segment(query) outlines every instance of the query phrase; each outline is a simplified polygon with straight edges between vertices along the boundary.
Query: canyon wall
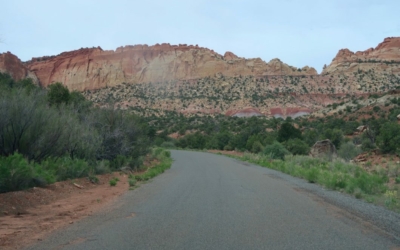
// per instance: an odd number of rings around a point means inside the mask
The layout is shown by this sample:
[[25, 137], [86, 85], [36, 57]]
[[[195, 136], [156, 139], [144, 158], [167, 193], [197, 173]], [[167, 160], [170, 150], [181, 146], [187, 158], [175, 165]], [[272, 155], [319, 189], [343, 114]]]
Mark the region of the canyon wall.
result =
[[359, 70], [364, 71], [374, 70], [378, 74], [400, 74], [400, 37], [390, 37], [386, 39], [375, 48], [371, 48], [364, 51], [353, 52], [347, 49], [341, 49], [332, 61], [330, 65], [323, 69], [322, 74], [342, 74], [351, 73]]
[[244, 75], [262, 76], [273, 75], [317, 75], [316, 70], [307, 66], [301, 69], [289, 66], [278, 59], [273, 59], [267, 63], [258, 58], [254, 59], [243, 59], [230, 52], [226, 52], [223, 56], [211, 50], [197, 46], [161, 44], [152, 46], [140, 45], [120, 47], [113, 51], [106, 51], [99, 48], [87, 48], [63, 53], [57, 56], [34, 58], [26, 64], [29, 69], [35, 73], [44, 87], [55, 82], [61, 82], [72, 90], [89, 90], [115, 86], [124, 82], [132, 84], [146, 82], [163, 82], [173, 80], [190, 80], [221, 75], [230, 77]]
[[9, 74], [12, 78], [18, 81], [27, 78], [32, 78], [33, 82], [38, 85], [38, 80], [35, 74], [30, 71], [21, 61], [18, 57], [9, 52], [4, 53], [0, 54], [0, 72]]

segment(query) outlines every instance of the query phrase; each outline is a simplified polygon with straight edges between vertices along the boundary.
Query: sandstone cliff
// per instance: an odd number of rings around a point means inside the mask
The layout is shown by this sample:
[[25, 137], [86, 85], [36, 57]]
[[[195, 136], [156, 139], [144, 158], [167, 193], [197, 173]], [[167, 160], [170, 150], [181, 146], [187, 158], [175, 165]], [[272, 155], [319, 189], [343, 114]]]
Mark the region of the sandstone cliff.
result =
[[231, 77], [243, 75], [261, 76], [276, 75], [317, 75], [316, 70], [307, 66], [301, 69], [289, 66], [278, 59], [274, 59], [267, 63], [258, 58], [254, 59], [245, 59], [228, 52], [223, 56], [211, 50], [197, 46], [161, 44], [152, 46], [140, 45], [120, 47], [113, 51], [105, 51], [99, 47], [82, 49], [63, 53], [58, 56], [35, 58], [26, 63], [27, 67], [35, 73], [44, 87], [54, 82], [61, 82], [71, 89], [80, 91], [98, 89], [106, 87], [115, 86], [124, 82], [133, 84], [144, 82], [163, 82], [173, 80], [184, 80], [197, 79], [221, 75]]
[[23, 64], [18, 57], [9, 52], [4, 53], [0, 54], [0, 72], [9, 74], [14, 79], [18, 81], [27, 78], [32, 78], [33, 82], [38, 85], [38, 80], [35, 74], [28, 70], [28, 68], [24, 65]]
[[359, 51], [355, 53], [347, 49], [340, 50], [329, 66], [328, 66], [323, 70], [322, 74], [333, 73], [338, 74], [349, 73], [361, 70], [364, 71], [374, 70], [376, 72], [391, 74], [400, 74], [400, 37], [391, 37], [386, 39], [375, 48], [371, 48], [364, 51]]
[[281, 117], [306, 115], [334, 103], [342, 103], [363, 96], [395, 90], [400, 87], [400, 38], [386, 38], [380, 45], [365, 51], [354, 53], [347, 49], [340, 50], [329, 66], [319, 75], [314, 69], [307, 66], [300, 69], [288, 65], [277, 59], [273, 59], [267, 63], [258, 58], [254, 59], [241, 58], [231, 52], [221, 55], [209, 49], [198, 46], [159, 44], [153, 46], [141, 45], [120, 47], [113, 51], [105, 51], [100, 48], [88, 48], [62, 53], [56, 56], [35, 58], [21, 66], [19, 59], [9, 53], [0, 56], [0, 67], [18, 79], [34, 72], [39, 79], [41, 85], [45, 87], [54, 82], [61, 82], [71, 89], [83, 91], [85, 96], [100, 106], [110, 102], [127, 109], [145, 109], [157, 112], [173, 110], [186, 114], [200, 113], [207, 114], [224, 113], [228, 115], [244, 116], [263, 115]]

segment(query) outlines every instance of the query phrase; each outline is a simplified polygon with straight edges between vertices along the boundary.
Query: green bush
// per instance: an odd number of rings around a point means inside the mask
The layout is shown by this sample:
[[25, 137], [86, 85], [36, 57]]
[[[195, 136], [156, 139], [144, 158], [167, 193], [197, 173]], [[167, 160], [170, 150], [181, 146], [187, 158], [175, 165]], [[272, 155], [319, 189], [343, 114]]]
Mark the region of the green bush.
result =
[[258, 141], [255, 141], [252, 146], [251, 152], [256, 153], [262, 152], [264, 148], [262, 144]]
[[67, 87], [65, 87], [62, 83], [58, 82], [50, 85], [49, 85], [48, 89], [47, 98], [50, 105], [54, 105], [58, 106], [62, 104], [63, 103], [67, 105], [70, 99], [70, 93]]
[[288, 140], [291, 139], [297, 138], [302, 139], [302, 135], [300, 130], [295, 128], [291, 123], [287, 122], [283, 123], [278, 131], [278, 135], [277, 139], [279, 142], [283, 142]]
[[318, 178], [320, 173], [319, 169], [318, 169], [314, 167], [312, 168], [311, 168], [307, 171], [305, 173], [305, 177], [310, 183], [314, 183], [316, 182]]
[[32, 180], [34, 176], [34, 172], [31, 165], [28, 162], [21, 154], [16, 153], [8, 157], [0, 157], [0, 192], [5, 192], [23, 189], [30, 187], [32, 184]]
[[377, 138], [377, 144], [380, 149], [383, 153], [400, 153], [399, 148], [400, 150], [400, 125], [394, 122], [387, 122], [381, 127], [379, 136]]
[[109, 183], [110, 186], [116, 186], [118, 181], [114, 178], [110, 180]]
[[54, 172], [58, 181], [83, 177], [88, 176], [90, 172], [94, 169], [89, 165], [87, 161], [79, 159], [72, 159], [68, 157], [64, 157], [57, 159], [49, 158], [42, 162], [41, 165], [45, 170], [49, 171]]
[[279, 159], [283, 160], [285, 156], [286, 155], [290, 153], [283, 145], [278, 142], [275, 141], [273, 144], [265, 146], [263, 153], [265, 155], [271, 156], [269, 157], [272, 159]]
[[362, 138], [362, 142], [361, 147], [362, 151], [367, 151], [372, 150], [376, 148], [375, 144], [371, 142], [372, 141], [368, 138], [364, 138], [363, 140]]
[[163, 142], [160, 146], [164, 148], [174, 148], [176, 147], [174, 143], [175, 142], [169, 141], [165, 141], [167, 142]]
[[0, 157], [0, 193], [5, 192], [14, 191], [24, 189], [35, 186], [44, 186], [51, 183], [55, 182], [55, 176], [53, 171], [47, 170], [40, 165], [34, 163], [30, 163], [21, 154], [15, 153], [13, 155], [6, 157]]
[[324, 139], [329, 139], [334, 144], [337, 149], [339, 149], [343, 141], [343, 134], [341, 130], [339, 129], [326, 129], [324, 135]]
[[97, 176], [93, 175], [89, 175], [88, 178], [89, 181], [94, 184], [98, 184], [99, 182], [99, 180]]
[[128, 180], [129, 184], [129, 186], [132, 187], [136, 185], [137, 181], [137, 180], [133, 178], [129, 178], [129, 182]]
[[285, 161], [270, 161], [268, 156], [263, 155], [245, 154], [241, 159], [286, 173], [295, 176], [303, 178], [312, 183], [318, 183], [328, 188], [335, 190], [342, 190], [360, 197], [364, 194], [372, 195], [379, 194], [383, 194], [387, 189], [385, 184], [388, 180], [386, 173], [382, 172], [378, 173], [369, 173], [363, 169], [355, 165], [346, 163], [339, 161], [328, 162], [321, 159], [304, 156], [289, 156], [285, 158]]
[[296, 138], [294, 139], [290, 139], [284, 143], [285, 148], [294, 155], [306, 155], [309, 153], [310, 149], [310, 148], [307, 143], [300, 139]]
[[361, 148], [356, 146], [353, 142], [349, 142], [342, 144], [341, 148], [337, 151], [339, 157], [340, 157], [346, 161], [348, 161], [347, 162], [351, 160], [362, 152]]
[[153, 154], [159, 155], [156, 158], [162, 162], [153, 167], [149, 169], [145, 172], [131, 177], [136, 181], [146, 181], [162, 173], [167, 169], [170, 168], [172, 161], [170, 157], [170, 152], [163, 149], [153, 149]]

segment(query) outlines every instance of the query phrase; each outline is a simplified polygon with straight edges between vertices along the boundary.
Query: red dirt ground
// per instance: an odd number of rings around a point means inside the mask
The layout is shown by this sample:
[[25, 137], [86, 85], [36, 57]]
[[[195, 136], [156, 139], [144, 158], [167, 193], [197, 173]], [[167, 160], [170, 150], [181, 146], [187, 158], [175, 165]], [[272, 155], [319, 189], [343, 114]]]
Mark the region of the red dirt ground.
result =
[[[72, 180], [55, 183], [45, 188], [34, 188], [22, 191], [4, 193], [0, 194], [0, 249], [19, 249], [41, 240], [51, 232], [77, 221], [112, 203], [116, 198], [129, 190], [128, 176], [120, 172], [98, 176], [99, 184], [93, 184], [86, 178]], [[120, 180], [114, 188], [109, 185], [109, 181], [115, 177]], [[82, 188], [75, 187], [74, 183], [79, 184]]]

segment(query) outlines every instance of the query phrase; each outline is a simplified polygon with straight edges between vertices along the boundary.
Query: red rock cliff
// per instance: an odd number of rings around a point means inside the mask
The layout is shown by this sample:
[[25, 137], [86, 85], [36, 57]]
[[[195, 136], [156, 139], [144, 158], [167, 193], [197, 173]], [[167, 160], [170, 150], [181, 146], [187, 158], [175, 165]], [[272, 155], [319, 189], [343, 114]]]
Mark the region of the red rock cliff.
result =
[[229, 51], [223, 56], [209, 49], [196, 46], [161, 44], [152, 46], [140, 45], [120, 47], [113, 51], [106, 51], [99, 48], [89, 48], [63, 53], [58, 56], [35, 58], [26, 63], [27, 67], [36, 74], [40, 81], [41, 85], [46, 86], [54, 82], [62, 82], [72, 90], [86, 90], [103, 88], [107, 86], [114, 86], [122, 83], [161, 82], [172, 80], [185, 80], [202, 78], [219, 74], [226, 76], [252, 75], [256, 76], [271, 75], [317, 75], [316, 69], [306, 67], [298, 69], [283, 63], [278, 59], [274, 59], [267, 63], [258, 58], [254, 59], [246, 59], [238, 57]]
[[39, 83], [38, 82], [37, 77], [31, 72], [28, 69], [20, 60], [18, 57], [9, 52], [4, 53], [0, 54], [0, 72], [4, 73], [8, 73], [14, 79], [18, 81], [19, 80], [27, 78], [32, 78], [35, 84]]
[[347, 49], [341, 49], [336, 56], [332, 61], [330, 65], [323, 70], [322, 74], [331, 73], [335, 73], [343, 72], [343, 73], [356, 71], [360, 69], [361, 70], [368, 71], [369, 69], [373, 69], [376, 71], [384, 71], [396, 74], [400, 72], [400, 37], [388, 37], [390, 38], [385, 38], [383, 42], [379, 44], [376, 48], [371, 48], [364, 51], [353, 52]]

